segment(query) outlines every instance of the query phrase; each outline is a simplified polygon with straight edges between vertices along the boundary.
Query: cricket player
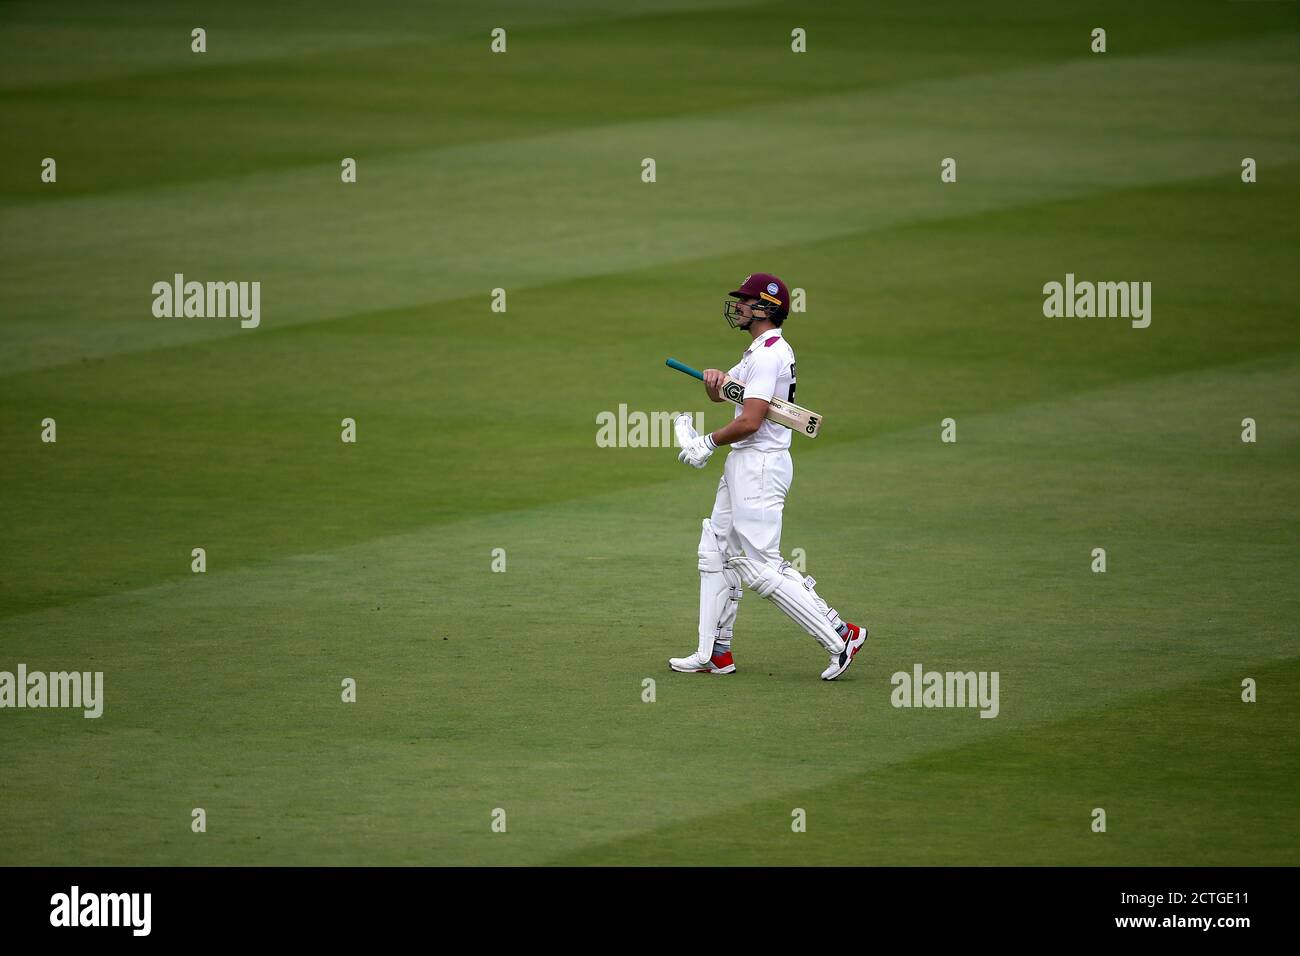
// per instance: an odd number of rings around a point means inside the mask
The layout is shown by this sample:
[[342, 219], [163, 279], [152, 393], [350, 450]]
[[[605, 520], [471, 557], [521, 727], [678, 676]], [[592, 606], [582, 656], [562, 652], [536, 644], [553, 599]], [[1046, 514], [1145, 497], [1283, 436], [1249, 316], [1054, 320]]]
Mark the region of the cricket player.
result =
[[732, 422], [711, 434], [699, 435], [679, 418], [686, 432], [678, 460], [702, 469], [717, 446], [730, 445], [710, 517], [704, 520], [698, 551], [700, 577], [699, 644], [693, 655], [668, 660], [672, 670], [685, 673], [730, 674], [736, 671], [731, 649], [733, 630], [744, 585], [772, 602], [817, 641], [831, 658], [821, 677], [830, 682], [843, 674], [867, 639], [867, 629], [843, 620], [815, 591], [815, 580], [796, 571], [780, 554], [783, 506], [792, 480], [791, 430], [765, 418], [771, 397], [795, 401], [795, 356], [780, 327], [788, 316], [789, 294], [786, 285], [773, 274], [750, 274], [725, 302], [724, 315], [730, 325], [749, 334], [751, 341], [740, 362], [726, 373], [716, 369], [704, 369], [704, 387], [712, 402], [723, 402], [720, 390], [726, 375], [745, 383], [743, 406], [738, 406]]

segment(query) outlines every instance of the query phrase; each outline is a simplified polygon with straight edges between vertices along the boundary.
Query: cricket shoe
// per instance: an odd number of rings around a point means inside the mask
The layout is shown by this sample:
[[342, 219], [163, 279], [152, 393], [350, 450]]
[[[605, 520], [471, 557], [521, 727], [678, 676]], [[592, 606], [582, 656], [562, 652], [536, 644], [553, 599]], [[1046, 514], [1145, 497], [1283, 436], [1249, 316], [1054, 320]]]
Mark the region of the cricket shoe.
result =
[[714, 653], [711, 658], [706, 659], [701, 657], [698, 652], [687, 657], [669, 659], [668, 663], [672, 670], [684, 673], [704, 673], [724, 675], [734, 673], [736, 669], [731, 651], [720, 654]]
[[849, 635], [844, 638], [845, 648], [843, 652], [831, 656], [828, 668], [822, 672], [821, 679], [829, 681], [834, 680], [845, 672], [858, 652], [864, 645], [868, 635], [868, 628], [845, 622], [850, 631]]

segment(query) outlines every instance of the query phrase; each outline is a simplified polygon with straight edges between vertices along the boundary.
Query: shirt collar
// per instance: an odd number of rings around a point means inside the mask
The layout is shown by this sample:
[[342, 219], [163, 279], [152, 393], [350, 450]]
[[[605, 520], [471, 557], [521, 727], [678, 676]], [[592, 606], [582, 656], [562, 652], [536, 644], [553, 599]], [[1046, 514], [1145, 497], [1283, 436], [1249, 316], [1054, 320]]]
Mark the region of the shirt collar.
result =
[[774, 336], [782, 336], [782, 328], [773, 328], [762, 334], [754, 339], [745, 351], [747, 353], [763, 345], [767, 340]]

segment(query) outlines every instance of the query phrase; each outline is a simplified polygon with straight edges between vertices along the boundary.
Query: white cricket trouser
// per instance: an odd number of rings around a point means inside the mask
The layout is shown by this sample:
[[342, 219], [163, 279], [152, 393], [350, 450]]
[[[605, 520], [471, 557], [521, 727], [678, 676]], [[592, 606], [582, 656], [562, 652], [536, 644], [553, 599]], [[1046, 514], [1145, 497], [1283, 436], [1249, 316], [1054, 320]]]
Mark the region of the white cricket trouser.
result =
[[843, 643], [836, 629], [843, 621], [814, 590], [815, 580], [800, 574], [783, 559], [780, 548], [784, 502], [792, 481], [793, 467], [789, 450], [731, 449], [727, 456], [710, 518], [704, 522], [699, 551], [701, 579], [699, 654], [706, 658], [717, 640], [729, 646], [744, 584], [769, 599], [833, 654], [843, 650]]
[[779, 570], [783, 560], [780, 549], [784, 502], [792, 481], [793, 469], [791, 454], [787, 450], [767, 452], [751, 449], [733, 450], [727, 454], [710, 521], [717, 536], [725, 541], [724, 552], [728, 558], [743, 555]]

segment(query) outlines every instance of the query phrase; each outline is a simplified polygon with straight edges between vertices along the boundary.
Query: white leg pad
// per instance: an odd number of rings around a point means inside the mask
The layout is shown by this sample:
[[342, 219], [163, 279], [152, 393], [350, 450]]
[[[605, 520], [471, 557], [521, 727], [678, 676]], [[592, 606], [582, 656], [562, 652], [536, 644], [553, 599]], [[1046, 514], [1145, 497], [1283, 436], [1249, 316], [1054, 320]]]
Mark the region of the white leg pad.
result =
[[827, 618], [833, 629], [837, 630], [844, 622], [842, 618], [815, 590], [816, 580], [810, 575], [802, 575], [787, 562], [781, 566], [781, 573], [786, 577], [798, 583], [807, 590], [823, 616]]
[[744, 592], [739, 575], [733, 569], [727, 569], [723, 573], [729, 583], [729, 592], [727, 602], [718, 623], [718, 638], [729, 642], [733, 635], [733, 628], [738, 612], [739, 604]]
[[844, 642], [805, 587], [772, 567], [745, 557], [731, 558], [729, 563], [736, 569], [745, 585], [771, 601], [833, 655], [844, 652]]
[[743, 592], [739, 575], [728, 566], [711, 522], [705, 518], [698, 553], [699, 558], [700, 584], [699, 640], [698, 653], [704, 660], [712, 655], [714, 643], [720, 637], [731, 638], [741, 596]]

